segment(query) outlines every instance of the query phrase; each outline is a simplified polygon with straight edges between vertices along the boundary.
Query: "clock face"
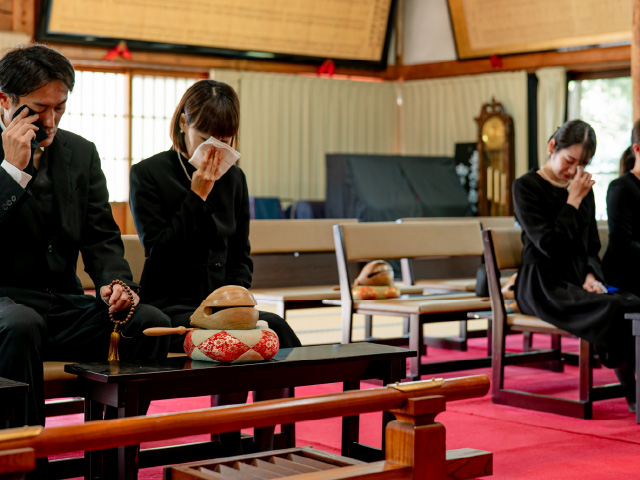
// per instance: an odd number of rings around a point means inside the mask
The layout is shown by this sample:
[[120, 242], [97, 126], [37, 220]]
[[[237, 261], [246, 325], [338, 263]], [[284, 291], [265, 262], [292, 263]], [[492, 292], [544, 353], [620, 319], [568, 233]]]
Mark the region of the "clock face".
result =
[[500, 148], [505, 144], [506, 140], [505, 126], [503, 121], [499, 117], [494, 115], [488, 118], [482, 125], [482, 140], [488, 149], [496, 149]]

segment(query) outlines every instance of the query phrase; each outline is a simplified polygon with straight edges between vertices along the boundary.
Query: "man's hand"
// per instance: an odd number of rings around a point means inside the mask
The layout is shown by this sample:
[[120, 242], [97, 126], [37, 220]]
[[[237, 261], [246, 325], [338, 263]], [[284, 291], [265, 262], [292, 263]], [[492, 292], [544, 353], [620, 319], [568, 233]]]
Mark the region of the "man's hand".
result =
[[192, 178], [191, 189], [196, 194], [205, 201], [213, 188], [215, 181], [215, 174], [220, 164], [221, 160], [220, 152], [212, 146], [208, 150], [204, 157], [201, 167], [195, 171]]
[[25, 108], [13, 119], [2, 133], [2, 138], [3, 148], [5, 155], [5, 160], [13, 165], [20, 170], [24, 170], [27, 166], [29, 162], [31, 154], [31, 140], [35, 139], [37, 127], [32, 123], [39, 119], [37, 114], [29, 116], [29, 110]]
[[[113, 313], [130, 308], [131, 304], [127, 293], [122, 286], [118, 284], [115, 284], [111, 287], [107, 285], [100, 288], [100, 296], [103, 301], [109, 305], [109, 313]], [[137, 294], [132, 291], [134, 300], [133, 302], [134, 306], [137, 306], [139, 302], [139, 298]]]
[[586, 275], [585, 281], [582, 287], [585, 290], [589, 292], [596, 293], [600, 294], [607, 293], [606, 287], [600, 282], [599, 282], [591, 272]]

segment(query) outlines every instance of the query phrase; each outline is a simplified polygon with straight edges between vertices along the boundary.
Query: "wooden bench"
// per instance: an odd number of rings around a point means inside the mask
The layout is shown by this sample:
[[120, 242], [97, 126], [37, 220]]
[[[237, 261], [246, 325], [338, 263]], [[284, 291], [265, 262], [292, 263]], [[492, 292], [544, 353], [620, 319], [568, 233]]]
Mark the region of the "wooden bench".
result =
[[[455, 259], [449, 258], [439, 258], [424, 260], [405, 261], [401, 262], [403, 283], [410, 285], [420, 285], [426, 289], [440, 291], [457, 291], [476, 292], [476, 272], [482, 261], [482, 254], [478, 257], [463, 257]], [[498, 217], [488, 216], [479, 217], [426, 217], [404, 218], [397, 220], [401, 223], [414, 222], [458, 222], [462, 221], [477, 222], [482, 229], [501, 227], [515, 227], [515, 216], [502, 216]]]
[[[510, 365], [520, 365], [535, 362], [554, 362], [557, 371], [562, 369], [565, 355], [561, 349], [561, 337], [572, 335], [534, 316], [508, 312], [506, 308], [500, 285], [500, 271], [507, 269], [518, 269], [521, 264], [522, 241], [520, 228], [499, 228], [482, 231], [493, 319], [492, 386], [492, 399], [494, 403], [514, 406], [586, 419], [592, 417], [593, 401], [621, 397], [623, 393], [620, 384], [593, 386], [594, 348], [588, 341], [580, 339], [578, 366], [579, 366], [578, 385], [579, 396], [577, 400], [538, 394], [505, 388], [505, 366]], [[530, 350], [519, 353], [505, 353], [505, 337], [508, 332], [543, 333], [551, 335], [551, 348], [547, 350]]]
[[[286, 319], [287, 310], [326, 307], [325, 300], [336, 300], [340, 298], [338, 273], [336, 265], [332, 226], [338, 223], [357, 223], [357, 219], [321, 219], [299, 220], [289, 219], [287, 220], [252, 220], [250, 226], [251, 257], [254, 264], [253, 278], [251, 291], [258, 303], [271, 304], [276, 306], [276, 313]], [[404, 291], [419, 292], [420, 288], [412, 287]], [[354, 272], [359, 268], [354, 266]]]
[[[45, 416], [52, 416], [83, 412], [84, 406], [76, 380], [76, 376], [65, 372], [64, 366], [73, 362], [60, 361], [43, 361], [44, 374]], [[129, 264], [132, 271], [134, 281], [139, 283], [145, 259], [144, 249], [137, 235], [122, 235], [125, 251], [124, 255]], [[93, 282], [84, 269], [84, 264], [80, 255], [77, 266], [77, 274], [85, 291], [92, 292], [96, 289]]]
[[[382, 222], [336, 225], [333, 229], [340, 280], [342, 327], [342, 343], [352, 342], [353, 313], [365, 314], [365, 340], [398, 345], [408, 343], [410, 348], [419, 352], [424, 351], [423, 324], [466, 319], [470, 312], [490, 309], [489, 299], [467, 294], [451, 297], [402, 296], [398, 299], [378, 300], [357, 300], [353, 298], [351, 287], [353, 282], [349, 267], [349, 263], [385, 259], [412, 259], [451, 256], [479, 256], [482, 252], [479, 224], [467, 222], [425, 222], [405, 223]], [[419, 357], [410, 360], [410, 377], [415, 380], [422, 375], [471, 368], [479, 368], [490, 364], [488, 357], [458, 361], [421, 363]], [[408, 338], [380, 339], [373, 337], [371, 318], [375, 316], [397, 316], [409, 319]]]
[[276, 305], [276, 314], [286, 319], [286, 312], [292, 309], [324, 307], [323, 300], [339, 298], [338, 279], [331, 226], [339, 222], [357, 222], [357, 219], [317, 219], [303, 220], [287, 219], [285, 220], [251, 220], [250, 228], [251, 257], [254, 265], [251, 291], [258, 303]]
[[[464, 292], [475, 293], [478, 274], [484, 262], [483, 255], [476, 256], [460, 256], [423, 259], [418, 260], [402, 259], [401, 264], [402, 280], [405, 285], [417, 285], [423, 287], [425, 292]], [[459, 333], [457, 337], [425, 337], [425, 342], [430, 346], [466, 351], [468, 338], [488, 337], [487, 352], [491, 352], [490, 337], [490, 324], [487, 328], [468, 330], [468, 320], [460, 320], [459, 325]], [[419, 222], [470, 222], [478, 224], [480, 228], [505, 227], [513, 227], [515, 223], [515, 216], [481, 216], [479, 217], [427, 217], [405, 218], [399, 219], [398, 223]], [[482, 250], [481, 244], [482, 240], [478, 237], [479, 249]]]
[[51, 428], [31, 427], [6, 431], [0, 442], [0, 480], [17, 479], [35, 467], [35, 459], [79, 450], [93, 451], [200, 434], [211, 434], [340, 416], [345, 417], [371, 412], [384, 411], [393, 413], [397, 419], [388, 423], [385, 430], [386, 451], [382, 460], [365, 463], [307, 448], [300, 448], [166, 467], [165, 478], [171, 480], [229, 478], [248, 478], [244, 474], [251, 472], [251, 478], [274, 478], [272, 465], [286, 465], [298, 479], [305, 478], [310, 480], [359, 478], [412, 479], [470, 479], [492, 474], [492, 453], [471, 449], [446, 450], [446, 428], [434, 418], [446, 409], [446, 402], [483, 396], [489, 389], [489, 378], [483, 375], [445, 380], [438, 379], [410, 384], [396, 384], [381, 388], [311, 397], [258, 402], [253, 404], [180, 413], [95, 422], [72, 426]]

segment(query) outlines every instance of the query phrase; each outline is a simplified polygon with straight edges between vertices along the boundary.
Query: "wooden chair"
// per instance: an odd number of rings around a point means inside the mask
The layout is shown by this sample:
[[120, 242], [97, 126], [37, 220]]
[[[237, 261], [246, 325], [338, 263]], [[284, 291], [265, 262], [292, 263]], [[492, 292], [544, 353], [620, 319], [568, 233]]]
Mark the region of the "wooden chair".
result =
[[[84, 406], [83, 400], [79, 395], [79, 389], [76, 383], [76, 376], [65, 372], [64, 366], [72, 362], [58, 361], [43, 361], [44, 375], [45, 411], [46, 416], [52, 416], [83, 412]], [[144, 249], [137, 235], [122, 235], [125, 251], [124, 255], [129, 264], [132, 271], [134, 281], [138, 282], [144, 265], [145, 255]], [[84, 265], [80, 255], [77, 266], [77, 274], [85, 291], [94, 293], [95, 289], [93, 282], [89, 276], [84, 270]]]
[[[325, 300], [336, 300], [340, 298], [338, 273], [335, 261], [335, 248], [333, 239], [332, 228], [336, 223], [357, 223], [358, 219], [288, 219], [286, 220], [252, 220], [250, 226], [251, 257], [254, 263], [253, 279], [251, 291], [258, 303], [271, 304], [276, 305], [276, 313], [286, 319], [287, 310], [326, 307]], [[415, 287], [407, 290], [418, 293], [421, 288]]]
[[411, 384], [396, 384], [381, 388], [294, 399], [277, 400], [230, 407], [116, 420], [98, 421], [78, 425], [52, 428], [30, 427], [5, 431], [0, 440], [0, 480], [20, 479], [35, 467], [35, 459], [79, 450], [92, 451], [200, 434], [215, 434], [256, 427], [381, 411], [393, 413], [397, 417], [386, 426], [384, 441], [387, 447], [377, 460], [369, 463], [325, 453], [311, 448], [296, 448], [165, 467], [165, 479], [271, 478], [295, 475], [296, 479], [320, 480], [362, 478], [409, 479], [471, 479], [492, 474], [492, 453], [470, 448], [446, 450], [446, 428], [434, 418], [446, 408], [446, 402], [484, 396], [489, 388], [489, 378], [484, 375], [444, 380], [437, 379]]
[[[353, 262], [365, 262], [378, 259], [408, 259], [451, 256], [479, 256], [482, 252], [479, 223], [465, 222], [430, 222], [398, 223], [375, 223], [345, 224], [334, 226], [334, 236], [340, 281], [342, 326], [342, 343], [352, 342], [353, 313], [365, 314], [365, 340], [398, 345], [409, 343], [410, 348], [419, 352], [424, 351], [423, 323], [430, 323], [466, 319], [469, 312], [489, 310], [489, 300], [469, 293], [463, 293], [452, 296], [419, 296], [385, 300], [354, 300], [351, 289], [354, 280], [349, 268]], [[450, 362], [437, 362], [422, 364], [419, 357], [410, 359], [410, 377], [416, 379], [421, 375], [470, 368], [479, 368], [490, 364], [488, 357]], [[378, 339], [373, 337], [371, 317], [375, 316], [399, 316], [409, 319], [408, 338]]]
[[[561, 371], [565, 355], [561, 349], [561, 337], [570, 334], [534, 316], [508, 312], [506, 308], [500, 285], [500, 270], [519, 269], [521, 262], [522, 241], [520, 229], [512, 228], [486, 230], [482, 232], [491, 301], [493, 322], [492, 385], [492, 399], [495, 403], [587, 419], [592, 417], [592, 406], [594, 401], [624, 396], [619, 384], [593, 386], [594, 348], [588, 341], [581, 339], [579, 349], [578, 400], [549, 396], [505, 388], [505, 367], [509, 365], [520, 365], [535, 362], [555, 362]], [[505, 335], [511, 332], [523, 332], [551, 334], [551, 348], [547, 350], [534, 350], [505, 354]]]

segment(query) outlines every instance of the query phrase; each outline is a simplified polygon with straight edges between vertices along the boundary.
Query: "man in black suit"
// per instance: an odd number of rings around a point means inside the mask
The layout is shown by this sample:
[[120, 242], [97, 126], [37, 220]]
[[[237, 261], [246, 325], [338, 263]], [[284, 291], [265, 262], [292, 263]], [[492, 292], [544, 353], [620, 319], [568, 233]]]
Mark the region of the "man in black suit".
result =
[[[154, 307], [138, 304], [137, 288], [126, 260], [120, 232], [112, 216], [105, 179], [95, 145], [77, 135], [57, 128], [69, 94], [74, 87], [74, 71], [69, 61], [60, 53], [46, 46], [36, 44], [10, 50], [0, 61], [0, 116], [2, 161], [0, 169], [0, 376], [28, 383], [30, 388], [25, 400], [25, 417], [17, 419], [16, 424], [44, 424], [43, 360], [95, 361], [106, 360], [115, 320], [126, 318], [132, 301], [121, 284], [110, 285], [117, 278], [132, 289], [135, 314], [122, 328], [119, 352], [122, 359], [152, 360], [165, 358], [169, 348], [169, 337], [147, 337], [141, 334], [143, 329], [154, 326], [170, 326], [170, 319]], [[75, 271], [80, 251], [87, 271], [96, 286], [96, 297], [85, 295]], [[39, 128], [33, 123], [39, 120], [47, 136], [33, 150], [31, 144]], [[32, 110], [25, 109], [13, 116], [23, 104]]]

